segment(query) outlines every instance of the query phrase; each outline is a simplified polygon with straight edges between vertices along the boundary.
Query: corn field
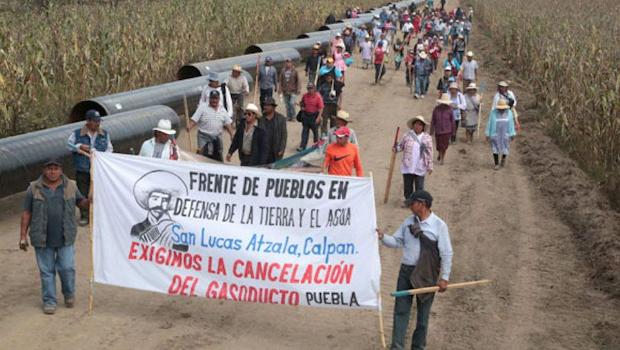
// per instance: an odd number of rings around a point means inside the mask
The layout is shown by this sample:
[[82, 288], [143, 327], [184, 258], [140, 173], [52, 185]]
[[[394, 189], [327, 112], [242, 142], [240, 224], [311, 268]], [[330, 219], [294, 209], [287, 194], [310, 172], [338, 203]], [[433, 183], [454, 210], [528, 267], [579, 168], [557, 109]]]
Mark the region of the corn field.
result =
[[[272, 0], [134, 0], [129, 1], [59, 0], [0, 1], [0, 138], [64, 123], [71, 107], [82, 99], [114, 93], [157, 84], [174, 80], [177, 69], [186, 63], [241, 54], [249, 44], [294, 38], [300, 33], [316, 29], [332, 11], [339, 18], [351, 3], [346, 0], [322, 0], [309, 2], [301, 0], [276, 1]], [[358, 0], [355, 4], [363, 8], [381, 4], [376, 0]]]
[[544, 114], [538, 117], [547, 126], [550, 133], [586, 171], [603, 184], [616, 207], [620, 207], [620, 43], [620, 23], [617, 18], [620, 11], [620, 2], [616, 0], [544, 0], [540, 1], [520, 0], [467, 0], [475, 8], [476, 16], [490, 32], [496, 41], [499, 50], [507, 56], [512, 68], [528, 81]]

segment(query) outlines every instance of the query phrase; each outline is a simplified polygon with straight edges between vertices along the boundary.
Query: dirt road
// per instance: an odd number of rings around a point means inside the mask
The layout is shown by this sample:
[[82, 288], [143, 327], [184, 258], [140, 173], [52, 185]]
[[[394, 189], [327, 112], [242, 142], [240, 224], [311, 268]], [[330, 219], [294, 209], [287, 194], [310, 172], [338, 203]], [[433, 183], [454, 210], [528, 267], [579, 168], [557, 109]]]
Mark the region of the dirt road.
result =
[[[449, 149], [445, 166], [436, 165], [433, 174], [427, 178], [427, 188], [435, 197], [434, 211], [449, 224], [455, 253], [451, 280], [455, 282], [483, 278], [495, 280], [490, 287], [451, 291], [435, 297], [428, 342], [431, 349], [617, 349], [619, 306], [605, 294], [590, 288], [589, 270], [578, 251], [570, 228], [563, 224], [549, 201], [534, 185], [516, 150], [510, 156], [506, 168], [494, 172], [489, 146], [478, 138], [472, 146], [460, 141]], [[86, 230], [80, 230], [77, 246], [77, 306], [72, 310], [60, 308], [54, 316], [42, 315], [38, 272], [32, 251], [26, 254], [16, 250], [23, 193], [0, 201], [0, 257], [4, 268], [0, 278], [0, 348], [5, 349], [197, 349], [376, 349], [380, 347], [377, 313], [369, 311], [344, 311], [234, 303], [195, 298], [181, 298], [100, 285], [96, 286], [94, 315], [87, 316], [87, 296], [89, 268], [89, 244]], [[354, 119], [353, 126], [360, 140], [362, 160], [367, 171], [372, 171], [375, 181], [377, 216], [380, 227], [393, 231], [409, 213], [400, 208], [402, 181], [396, 170], [388, 205], [380, 203], [386, 178], [391, 141], [396, 125], [405, 128], [408, 117], [422, 113], [429, 120], [435, 102], [434, 91], [437, 75], [431, 79], [431, 93], [425, 100], [412, 100], [404, 83], [404, 73], [390, 68], [382, 86], [371, 86], [372, 72], [353, 67], [347, 74], [345, 108]], [[395, 287], [401, 252], [381, 247], [385, 331], [390, 342], [393, 299], [388, 295]], [[300, 130], [298, 123], [289, 123], [289, 154], [298, 145]], [[482, 81], [492, 87], [496, 79], [485, 72], [482, 58]], [[485, 104], [490, 105], [490, 95], [487, 90]]]

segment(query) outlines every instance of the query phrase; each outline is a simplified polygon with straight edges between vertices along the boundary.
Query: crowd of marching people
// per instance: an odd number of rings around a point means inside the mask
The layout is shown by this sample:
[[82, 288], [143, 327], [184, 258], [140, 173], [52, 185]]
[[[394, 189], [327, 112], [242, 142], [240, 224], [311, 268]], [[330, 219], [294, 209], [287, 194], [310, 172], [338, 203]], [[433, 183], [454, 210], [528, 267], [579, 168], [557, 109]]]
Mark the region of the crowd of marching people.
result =
[[[407, 118], [408, 131], [393, 144], [393, 152], [403, 154], [400, 168], [404, 185], [405, 206], [413, 213], [392, 236], [377, 230], [378, 237], [385, 246], [404, 249], [397, 290], [413, 288], [417, 264], [434, 264], [436, 273], [417, 277], [435, 281], [441, 291], [446, 290], [450, 273], [452, 250], [447, 225], [431, 211], [433, 198], [425, 189], [426, 176], [434, 171], [434, 153], [440, 166], [444, 163], [449, 145], [456, 143], [459, 127], [464, 128], [466, 143], [472, 143], [479, 128], [482, 104], [479, 83], [479, 65], [468, 45], [472, 29], [473, 10], [465, 11], [460, 7], [448, 12], [442, 0], [438, 8], [429, 0], [422, 10], [413, 5], [403, 9], [382, 10], [370, 23], [355, 28], [349, 24], [326, 45], [318, 42], [313, 46], [300, 75], [291, 59], [286, 59], [282, 68], [276, 67], [268, 55], [257, 73], [259, 100], [244, 104], [251, 90], [240, 66], [233, 66], [229, 77], [220, 83], [218, 74], [209, 74], [195, 111], [185, 126], [188, 133], [196, 131], [197, 152], [216, 161], [229, 163], [236, 152], [241, 166], [265, 166], [285, 159], [288, 139], [288, 123], [301, 122], [301, 141], [296, 149], [299, 155], [314, 151], [321, 152], [321, 172], [338, 176], [364, 176], [358, 137], [350, 125], [354, 118], [345, 109], [345, 90], [354, 66], [354, 57], [360, 57], [357, 67], [363, 70], [374, 68], [373, 85], [381, 85], [392, 61], [394, 74], [401, 74], [403, 87], [410, 90], [413, 106], [428, 95], [431, 84], [436, 87], [436, 104], [429, 119], [422, 115]], [[77, 205], [81, 210], [79, 225], [87, 225], [90, 187], [90, 155], [94, 152], [113, 152], [110, 134], [103, 128], [99, 111], [87, 111], [85, 125], [68, 135], [67, 144], [73, 155], [76, 183], [63, 175], [61, 162], [53, 159], [46, 163], [41, 178], [28, 187], [20, 234], [20, 249], [27, 250], [27, 231], [35, 248], [41, 276], [43, 311], [52, 315], [56, 309], [55, 273], [60, 275], [66, 307], [73, 307], [75, 300], [74, 242], [77, 224], [70, 210]], [[507, 82], [501, 80], [497, 86], [484, 133], [492, 150], [494, 169], [499, 170], [505, 165], [512, 139], [520, 128], [515, 108], [517, 101]], [[153, 137], [143, 142], [139, 156], [179, 161], [180, 153], [171, 121], [162, 119], [153, 130]], [[391, 349], [403, 349], [413, 297], [396, 299]], [[416, 297], [418, 317], [412, 343], [413, 348], [424, 349], [433, 297]], [[436, 260], [419, 254], [420, 246], [434, 245]], [[347, 9], [346, 18], [355, 18], [361, 12], [359, 8]], [[224, 150], [224, 133], [230, 138], [230, 146]], [[440, 71], [437, 83], [431, 81], [432, 73]], [[277, 111], [278, 100], [284, 104], [283, 114]], [[329, 16], [326, 23], [335, 21], [335, 16]]]

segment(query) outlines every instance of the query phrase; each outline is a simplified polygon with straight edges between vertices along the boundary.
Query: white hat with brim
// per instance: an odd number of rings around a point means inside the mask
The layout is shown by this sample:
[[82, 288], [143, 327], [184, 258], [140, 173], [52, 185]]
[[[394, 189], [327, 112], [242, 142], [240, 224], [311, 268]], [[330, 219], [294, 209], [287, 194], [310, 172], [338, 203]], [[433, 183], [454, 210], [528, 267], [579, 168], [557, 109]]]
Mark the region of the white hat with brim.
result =
[[427, 54], [423, 51], [422, 50], [419, 54], [419, 57], [423, 59], [426, 59], [427, 58]]
[[503, 99], [500, 99], [497, 104], [495, 108], [495, 109], [502, 110], [510, 109], [510, 107], [507, 102]]
[[475, 83], [470, 83], [466, 88], [466, 90], [476, 90], [478, 89]]
[[247, 112], [251, 112], [257, 115], [258, 117], [259, 112], [259, 108], [254, 104], [252, 103], [250, 103], [246, 106], [245, 111]]
[[468, 57], [473, 57], [474, 55], [475, 54], [471, 51], [468, 51], [466, 55]]
[[498, 86], [503, 87], [507, 87], [509, 86], [507, 82], [503, 81], [500, 81], [498, 84]]
[[336, 118], [344, 121], [348, 123], [351, 123], [352, 121], [348, 112], [341, 110], [337, 112], [336, 117]]
[[456, 82], [452, 82], [450, 83], [448, 88], [451, 89], [458, 89], [458, 84]]
[[452, 104], [452, 100], [450, 98], [448, 94], [442, 94], [441, 98], [435, 101], [440, 104], [444, 104], [448, 105]]
[[422, 122], [425, 126], [428, 125], [423, 116], [419, 115], [412, 118], [407, 121], [407, 126], [411, 129], [413, 129], [413, 127], [416, 121], [418, 121]]
[[157, 127], [153, 128], [153, 131], [156, 131], [161, 132], [168, 135], [172, 135], [176, 134], [176, 130], [173, 129], [171, 121], [166, 119], [160, 119], [158, 123]]

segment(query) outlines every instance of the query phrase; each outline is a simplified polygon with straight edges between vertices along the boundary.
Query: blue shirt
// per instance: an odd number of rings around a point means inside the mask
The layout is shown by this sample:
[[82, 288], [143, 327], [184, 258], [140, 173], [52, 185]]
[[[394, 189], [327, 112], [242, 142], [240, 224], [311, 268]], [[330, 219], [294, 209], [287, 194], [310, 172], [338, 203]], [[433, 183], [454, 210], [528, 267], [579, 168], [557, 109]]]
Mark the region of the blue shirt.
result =
[[[441, 260], [441, 279], [449, 280], [451, 269], [453, 252], [447, 225], [447, 224], [432, 212], [426, 220], [420, 222], [420, 227], [425, 235], [430, 239], [437, 242], [439, 253]], [[416, 266], [420, 255], [420, 240], [412, 235], [408, 227], [414, 223], [414, 214], [406, 219], [396, 231], [391, 235], [384, 235], [382, 242], [385, 246], [392, 248], [403, 248], [403, 255], [401, 261], [402, 264]]]

